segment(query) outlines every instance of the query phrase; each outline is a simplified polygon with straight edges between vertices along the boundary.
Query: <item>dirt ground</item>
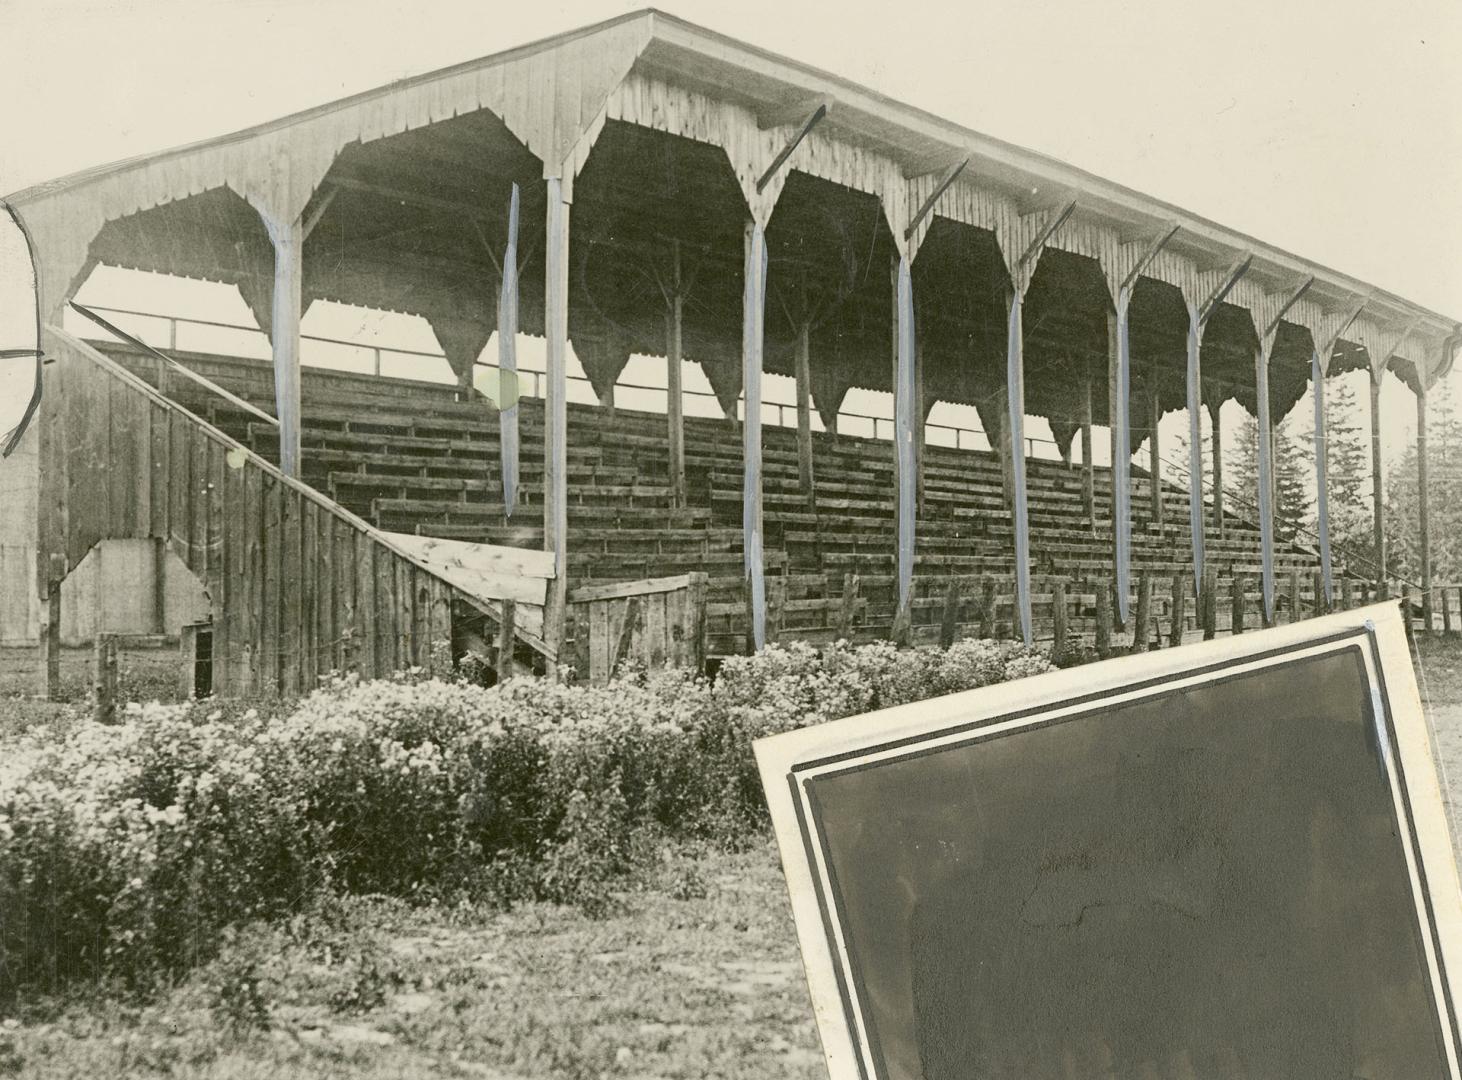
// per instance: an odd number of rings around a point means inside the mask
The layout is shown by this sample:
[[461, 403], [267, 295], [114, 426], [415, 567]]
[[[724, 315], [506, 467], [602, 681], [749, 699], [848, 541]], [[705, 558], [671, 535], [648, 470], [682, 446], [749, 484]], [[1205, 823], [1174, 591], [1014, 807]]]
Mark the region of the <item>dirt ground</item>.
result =
[[1442, 775], [1452, 833], [1454, 848], [1462, 859], [1462, 839], [1459, 835], [1458, 805], [1462, 803], [1462, 637], [1421, 639], [1414, 654], [1418, 682], [1433, 738], [1433, 745]]

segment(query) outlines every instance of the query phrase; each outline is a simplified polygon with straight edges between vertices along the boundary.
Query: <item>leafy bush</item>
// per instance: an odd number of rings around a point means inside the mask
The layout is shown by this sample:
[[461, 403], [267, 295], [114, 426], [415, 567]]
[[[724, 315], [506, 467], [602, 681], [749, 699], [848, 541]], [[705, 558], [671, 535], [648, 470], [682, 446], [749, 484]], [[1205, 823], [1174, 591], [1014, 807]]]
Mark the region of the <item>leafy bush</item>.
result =
[[[510, 902], [527, 896], [605, 908], [625, 882], [653, 862], [654, 841], [665, 836], [731, 845], [760, 838], [766, 812], [748, 741], [763, 735], [1050, 669], [1045, 656], [1005, 642], [963, 641], [947, 650], [793, 645], [726, 661], [715, 684], [685, 672], [624, 671], [611, 686], [591, 689], [520, 677], [492, 688], [405, 676], [367, 683], [338, 679], [281, 716], [195, 705], [130, 707], [117, 725], [36, 726], [9, 740], [0, 770], [0, 1003], [20, 988], [106, 974], [138, 986], [209, 960], [222, 927], [285, 915], [305, 901], [339, 892], [433, 899], [467, 891]], [[250, 971], [220, 971], [219, 1008], [242, 1021], [259, 1018]], [[365, 959], [353, 1002], [371, 997], [381, 972]]]

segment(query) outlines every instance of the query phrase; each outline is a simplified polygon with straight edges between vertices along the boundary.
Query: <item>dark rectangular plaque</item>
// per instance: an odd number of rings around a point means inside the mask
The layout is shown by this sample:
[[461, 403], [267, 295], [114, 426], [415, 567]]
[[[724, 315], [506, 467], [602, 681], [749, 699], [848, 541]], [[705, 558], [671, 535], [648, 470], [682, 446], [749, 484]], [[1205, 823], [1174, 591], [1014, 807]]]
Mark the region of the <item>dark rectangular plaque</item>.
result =
[[832, 1077], [887, 1080], [969, 1080], [980, 1077], [1343, 1078], [1457, 1078], [1457, 1034], [1449, 980], [1462, 910], [1440, 792], [1398, 612], [1384, 605], [1261, 633], [1063, 672], [799, 731], [757, 743]]

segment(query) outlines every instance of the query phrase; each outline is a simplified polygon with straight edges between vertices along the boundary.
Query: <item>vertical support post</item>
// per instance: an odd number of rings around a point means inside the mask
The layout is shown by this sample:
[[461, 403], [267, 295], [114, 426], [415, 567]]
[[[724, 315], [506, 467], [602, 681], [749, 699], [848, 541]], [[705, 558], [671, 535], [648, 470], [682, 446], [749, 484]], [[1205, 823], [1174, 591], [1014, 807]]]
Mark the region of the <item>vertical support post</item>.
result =
[[300, 217], [286, 222], [274, 221], [266, 215], [264, 219], [274, 247], [275, 263], [271, 333], [277, 417], [280, 425], [280, 469], [287, 476], [299, 478], [301, 440], [300, 322], [302, 315], [302, 294], [304, 229]]
[[544, 637], [556, 657], [562, 643], [567, 591], [566, 369], [568, 338], [568, 309], [570, 197], [559, 177], [547, 179], [545, 318], [546, 357], [544, 451], [544, 549], [554, 554], [555, 575], [549, 585], [545, 606]]
[[1204, 640], [1212, 640], [1216, 637], [1218, 604], [1217, 587], [1217, 576], [1211, 567], [1205, 570], [1207, 581], [1202, 588], [1199, 606]]
[[1201, 410], [1203, 406], [1201, 375], [1201, 344], [1203, 333], [1203, 325], [1197, 305], [1189, 303], [1187, 309], [1189, 321], [1186, 350], [1186, 402], [1189, 424], [1188, 450], [1189, 518], [1195, 591], [1195, 597], [1201, 597], [1203, 584], [1207, 580], [1204, 567], [1205, 557], [1204, 512], [1202, 485], [1203, 477], [1203, 451], [1201, 427]]
[[1423, 383], [1417, 394], [1418, 537], [1421, 566], [1422, 604], [1422, 615], [1427, 633], [1432, 632], [1432, 569], [1430, 555], [1430, 525], [1428, 485], [1429, 475], [1429, 453], [1427, 431], [1427, 393]]
[[1130, 290], [1119, 289], [1114, 308], [1108, 312], [1110, 426], [1112, 452], [1111, 465], [1116, 605], [1116, 623], [1124, 627], [1128, 618], [1131, 527], [1130, 496], [1130, 353], [1129, 326]]
[[62, 610], [61, 599], [62, 583], [66, 575], [64, 554], [51, 554], [48, 559], [47, 604], [47, 619], [44, 638], [45, 660], [46, 697], [48, 701], [57, 701], [60, 695], [61, 627]]
[[810, 325], [804, 318], [798, 329], [795, 362], [795, 381], [796, 385], [798, 461], [800, 486], [810, 506], [815, 505], [815, 487], [811, 419], [810, 354]]
[[1212, 498], [1212, 521], [1216, 538], [1223, 539], [1225, 530], [1224, 513], [1224, 496], [1223, 453], [1221, 415], [1222, 402], [1206, 401], [1205, 406], [1209, 412], [1212, 449]]
[[1095, 487], [1095, 468], [1093, 458], [1093, 416], [1092, 383], [1088, 361], [1084, 375], [1081, 411], [1082, 485], [1084, 510], [1088, 525], [1095, 532], [1096, 526]]
[[1068, 635], [1068, 610], [1065, 580], [1058, 579], [1052, 582], [1053, 636], [1052, 661], [1059, 663], [1066, 651]]
[[[1317, 500], [1316, 506], [1318, 542], [1321, 560], [1321, 579], [1318, 584], [1323, 588], [1323, 595], [1326, 608], [1333, 602], [1333, 577], [1328, 506], [1328, 439], [1326, 428], [1325, 374], [1318, 348], [1312, 349], [1311, 366], [1311, 378], [1314, 397], [1314, 448]], [[1320, 611], [1320, 597], [1317, 591], [1316, 606]]]
[[93, 692], [92, 696], [93, 720], [98, 723], [109, 724], [114, 721], [116, 713], [117, 667], [117, 643], [115, 634], [98, 631], [95, 638], [93, 669]]
[[894, 619], [894, 640], [903, 645], [911, 638], [917, 487], [914, 422], [916, 385], [914, 368], [915, 332], [911, 272], [907, 255], [899, 255], [893, 268], [896, 340], [893, 361], [894, 413], [894, 455], [897, 515], [896, 538], [897, 607]]
[[1178, 571], [1173, 576], [1171, 588], [1171, 602], [1169, 632], [1169, 643], [1173, 648], [1182, 644], [1186, 621], [1186, 580], [1183, 571]]
[[518, 258], [517, 249], [520, 195], [518, 185], [514, 183], [511, 190], [507, 237], [503, 255], [501, 288], [499, 292], [497, 317], [500, 407], [498, 411], [504, 506], [505, 515], [511, 516], [516, 506], [516, 492], [519, 476], [520, 445], [516, 348], [519, 309], [518, 288]]
[[838, 635], [842, 640], [851, 640], [855, 619], [859, 586], [858, 574], [851, 572], [845, 572], [843, 580], [842, 595], [839, 611]]
[[742, 358], [745, 414], [742, 430], [744, 469], [743, 498], [743, 548], [750, 622], [749, 639], [755, 649], [760, 650], [766, 642], [766, 603], [764, 573], [762, 523], [762, 475], [761, 385], [767, 252], [763, 225], [752, 219], [745, 227]]
[[1130, 651], [1134, 653], [1147, 651], [1151, 638], [1151, 628], [1153, 585], [1151, 574], [1145, 571], [1139, 574], [1137, 606], [1134, 622], [1133, 636]]
[[1236, 568], [1232, 571], [1232, 595], [1231, 634], [1237, 635], [1243, 632], [1246, 613], [1246, 596], [1244, 576], [1242, 572]]
[[514, 653], [516, 602], [510, 599], [503, 599], [501, 603], [499, 633], [496, 645], [496, 667], [499, 684], [511, 678], [515, 674]]
[[1254, 353], [1257, 433], [1258, 508], [1261, 548], [1261, 612], [1264, 625], [1271, 625], [1274, 621], [1275, 587], [1274, 562], [1274, 504], [1273, 443], [1268, 376], [1269, 359], [1273, 339], [1258, 342]]
[[1154, 359], [1149, 379], [1148, 395], [1149, 417], [1150, 520], [1160, 530], [1164, 523], [1163, 486], [1161, 471], [1160, 427], [1161, 405], [1157, 385], [1157, 365]]
[[1099, 658], [1106, 658], [1111, 652], [1112, 618], [1111, 593], [1112, 587], [1110, 582], [1100, 579], [1096, 582], [1095, 613], [1096, 623], [1094, 645]]
[[1375, 563], [1375, 582], [1379, 588], [1385, 583], [1387, 558], [1384, 528], [1384, 509], [1380, 404], [1381, 382], [1381, 373], [1373, 372], [1370, 382], [1370, 402], [1373, 514], [1373, 540]]
[[1012, 287], [1006, 292], [1007, 312], [1007, 426], [1009, 437], [1015, 543], [1016, 602], [1021, 638], [1028, 648], [1032, 643], [1031, 593], [1028, 515], [1026, 485], [1025, 442], [1023, 433], [1024, 401], [1023, 330], [1022, 314], [1023, 296], [1019, 289]]
[[687, 500], [684, 448], [684, 410], [682, 374], [683, 322], [683, 296], [679, 239], [672, 242], [672, 281], [667, 316], [667, 414], [669, 449], [669, 475], [673, 505], [678, 508], [686, 507]]
[[950, 575], [946, 592], [940, 632], [940, 645], [944, 648], [950, 647], [958, 637], [959, 621], [959, 611], [961, 603], [959, 587], [959, 579], [957, 575]]

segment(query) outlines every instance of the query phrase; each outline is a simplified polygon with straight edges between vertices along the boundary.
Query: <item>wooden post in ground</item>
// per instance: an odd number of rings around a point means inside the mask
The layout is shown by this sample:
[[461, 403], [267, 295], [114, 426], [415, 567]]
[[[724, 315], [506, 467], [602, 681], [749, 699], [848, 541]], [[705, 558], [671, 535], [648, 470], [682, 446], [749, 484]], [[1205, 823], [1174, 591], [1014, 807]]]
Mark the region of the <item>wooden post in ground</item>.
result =
[[838, 628], [839, 637], [845, 640], [852, 640], [853, 629], [859, 586], [858, 574], [851, 572], [844, 573]]
[[1111, 654], [1112, 620], [1112, 586], [1110, 582], [1099, 579], [1096, 584], [1096, 611], [1095, 648], [1100, 658], [1106, 658]]
[[1211, 568], [1207, 568], [1204, 572], [1206, 583], [1203, 588], [1200, 603], [1203, 640], [1212, 640], [1216, 637], [1218, 604], [1217, 587], [1217, 572]]
[[1329, 609], [1325, 599], [1324, 580], [1324, 571], [1314, 571], [1312, 586], [1314, 590], [1314, 597], [1312, 607], [1312, 614], [1317, 616], [1324, 613]]
[[569, 245], [570, 202], [560, 177], [551, 177], [546, 180], [547, 192], [545, 262], [545, 333], [546, 379], [544, 407], [544, 505], [543, 520], [544, 550], [553, 553], [555, 575], [548, 586], [544, 612], [544, 638], [555, 656], [562, 643], [567, 593], [567, 465], [566, 456], [567, 393], [566, 372], [568, 341]]
[[1169, 643], [1173, 648], [1182, 644], [1186, 621], [1186, 575], [1180, 571], [1174, 574], [1172, 586], [1171, 615], [1169, 629]]
[[1082, 479], [1083, 506], [1088, 526], [1095, 532], [1096, 526], [1095, 469], [1093, 458], [1093, 418], [1092, 381], [1088, 363], [1084, 378], [1081, 417]]
[[1224, 513], [1224, 483], [1222, 430], [1221, 423], [1221, 401], [1216, 396], [1205, 399], [1205, 404], [1210, 416], [1210, 432], [1212, 451], [1212, 521], [1214, 536], [1218, 539], [1223, 539], [1225, 531]]
[[743, 441], [743, 540], [745, 580], [747, 588], [750, 644], [754, 652], [765, 642], [765, 592], [763, 544], [762, 424], [761, 419], [765, 296], [767, 253], [763, 223], [753, 219], [746, 222], [744, 245], [742, 352], [742, 370], [745, 413], [742, 427]]
[[683, 294], [680, 244], [678, 239], [672, 241], [671, 287], [667, 312], [667, 415], [669, 446], [669, 475], [673, 505], [678, 508], [685, 508], [687, 498], [684, 451], [684, 399], [682, 381], [683, 315]]
[[1342, 578], [1341, 585], [1341, 610], [1351, 610], [1355, 605], [1354, 599], [1353, 580], [1348, 576]]
[[43, 641], [45, 653], [45, 678], [46, 697], [48, 701], [57, 701], [60, 695], [61, 629], [61, 593], [62, 583], [66, 575], [64, 555], [52, 554], [48, 560], [47, 605], [47, 619]]
[[1143, 571], [1139, 576], [1136, 612], [1131, 652], [1145, 652], [1150, 646], [1153, 592], [1153, 581], [1150, 573]]
[[98, 631], [95, 638], [93, 668], [92, 711], [94, 722], [108, 724], [115, 721], [118, 666], [116, 634]]
[[1378, 586], [1385, 586], [1387, 558], [1384, 528], [1384, 503], [1380, 399], [1382, 374], [1373, 371], [1370, 383], [1370, 403], [1373, 511], [1372, 520], [1372, 533], [1375, 575], [1374, 579]]
[[1424, 625], [1428, 634], [1432, 634], [1432, 569], [1430, 555], [1429, 473], [1429, 456], [1427, 432], [1427, 392], [1423, 381], [1417, 394], [1418, 538], [1423, 596], [1421, 608]]
[[810, 508], [815, 508], [815, 484], [811, 419], [812, 415], [810, 377], [810, 325], [805, 319], [799, 324], [795, 362], [795, 374], [797, 417], [797, 434], [799, 481]]
[[301, 426], [300, 323], [303, 312], [302, 301], [304, 226], [300, 217], [289, 221], [276, 221], [265, 215], [264, 220], [274, 248], [274, 278], [271, 335], [277, 416], [279, 421], [279, 467], [286, 476], [298, 477], [300, 472]]
[[1157, 362], [1154, 358], [1150, 369], [1148, 390], [1149, 420], [1150, 521], [1161, 532], [1164, 521], [1163, 486], [1161, 474], [1161, 456], [1160, 437], [1161, 404], [1156, 382], [1157, 376]]
[[1245, 611], [1246, 600], [1244, 575], [1236, 567], [1232, 574], [1232, 582], [1231, 601], [1232, 605], [1231, 626], [1231, 634], [1237, 635], [1242, 633], [1244, 629]]
[[499, 626], [499, 632], [496, 645], [496, 667], [499, 682], [505, 681], [515, 675], [514, 660], [514, 653], [516, 602], [510, 599], [503, 599], [501, 603]]
[[1445, 586], [1441, 588], [1439, 596], [1441, 606], [1442, 622], [1442, 632], [1444, 636], [1449, 636], [1453, 633], [1450, 603], [1448, 599], [1448, 591]]
[[1066, 587], [1066, 581], [1058, 579], [1052, 582], [1053, 635], [1052, 658], [1054, 662], [1059, 662], [1066, 652], [1068, 631], [1068, 617]]
[[942, 647], [947, 648], [952, 645], [958, 636], [960, 599], [959, 580], [957, 576], [951, 575], [947, 586], [941, 623], [940, 642]]
[[981, 580], [979, 620], [979, 634], [982, 639], [992, 639], [996, 637], [997, 631], [995, 622], [996, 616], [996, 600], [997, 586], [993, 579], [986, 577]]

